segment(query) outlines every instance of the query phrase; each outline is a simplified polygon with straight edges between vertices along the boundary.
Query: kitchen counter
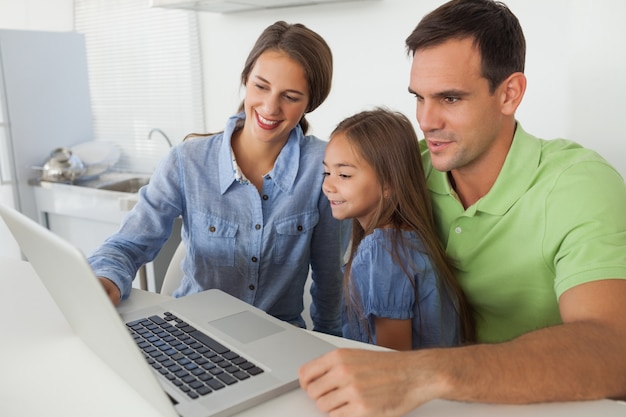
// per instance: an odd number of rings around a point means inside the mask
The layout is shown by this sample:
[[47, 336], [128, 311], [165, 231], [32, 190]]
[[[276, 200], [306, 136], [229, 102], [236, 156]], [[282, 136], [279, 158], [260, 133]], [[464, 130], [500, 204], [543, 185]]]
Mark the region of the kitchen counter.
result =
[[[37, 206], [39, 213], [54, 213], [102, 221], [114, 222], [119, 224], [127, 213], [132, 209], [138, 200], [137, 192], [126, 192], [103, 188], [108, 185], [131, 179], [141, 178], [148, 182], [149, 175], [143, 174], [111, 172], [101, 175], [97, 178], [72, 184], [50, 182], [37, 180], [33, 180], [29, 183], [34, 187]], [[41, 223], [46, 224], [45, 219], [40, 218]]]

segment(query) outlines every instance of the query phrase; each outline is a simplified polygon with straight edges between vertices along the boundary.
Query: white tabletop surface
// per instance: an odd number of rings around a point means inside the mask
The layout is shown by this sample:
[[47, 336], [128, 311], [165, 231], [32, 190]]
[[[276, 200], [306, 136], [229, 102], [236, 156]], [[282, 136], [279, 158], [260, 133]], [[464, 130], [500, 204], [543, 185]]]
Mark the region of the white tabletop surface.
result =
[[[116, 374], [109, 369], [73, 332], [27, 262], [0, 256], [0, 277], [4, 290], [0, 292], [0, 416], [21, 417], [49, 416], [54, 417], [93, 417], [104, 416], [113, 417], [126, 416], [141, 417], [154, 415], [154, 409], [138, 395]], [[438, 417], [460, 415], [465, 417], [514, 416], [566, 416], [570, 417], [597, 416], [626, 416], [626, 404], [607, 400], [586, 402], [543, 404], [520, 406], [473, 404], [437, 400], [426, 404], [408, 415], [418, 417]], [[302, 390], [297, 389], [239, 414], [238, 417], [280, 416], [317, 417], [324, 416]], [[120, 309], [142, 305], [158, 300], [159, 296], [134, 289], [131, 297]], [[339, 338], [322, 336], [339, 346], [369, 346]]]

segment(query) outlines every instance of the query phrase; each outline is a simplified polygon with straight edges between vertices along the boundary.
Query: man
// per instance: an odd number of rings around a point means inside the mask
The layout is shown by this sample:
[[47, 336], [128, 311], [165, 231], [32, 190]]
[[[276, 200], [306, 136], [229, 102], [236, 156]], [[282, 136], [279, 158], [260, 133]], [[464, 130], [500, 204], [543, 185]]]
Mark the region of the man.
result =
[[434, 398], [493, 403], [525, 403], [626, 397], [626, 188], [620, 175], [596, 153], [564, 140], [545, 141], [527, 134], [514, 117], [527, 86], [524, 72], [525, 40], [518, 20], [505, 5], [489, 0], [452, 0], [433, 11], [421, 21], [405, 43], [413, 56], [409, 89], [417, 98], [417, 121], [425, 135], [423, 155], [440, 238], [457, 267], [457, 277], [474, 309], [479, 343], [455, 348], [418, 350], [410, 352], [378, 352], [340, 349], [301, 367], [300, 383], [321, 410], [332, 416], [399, 416]]

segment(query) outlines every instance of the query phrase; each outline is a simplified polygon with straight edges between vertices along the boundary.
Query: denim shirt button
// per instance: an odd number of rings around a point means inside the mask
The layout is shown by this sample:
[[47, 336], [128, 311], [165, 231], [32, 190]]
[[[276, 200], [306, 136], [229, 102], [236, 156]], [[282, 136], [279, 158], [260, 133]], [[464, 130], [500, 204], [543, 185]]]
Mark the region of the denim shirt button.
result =
[[257, 257], [254, 257], [254, 255], [251, 259], [252, 262], [257, 262], [258, 261]]
[[256, 287], [252, 284], [250, 284], [248, 288], [251, 290], [254, 290], [255, 288]]
[[267, 195], [263, 195], [262, 198], [264, 200], [268, 200], [269, 198], [269, 196]]
[[301, 232], [303, 229], [302, 225], [298, 225], [297, 228], [297, 230]]
[[216, 231], [216, 227], [214, 226], [210, 226], [209, 229], [210, 232], [213, 233]]
[[256, 230], [260, 230], [261, 229], [261, 225], [260, 224], [256, 224], [255, 227]]

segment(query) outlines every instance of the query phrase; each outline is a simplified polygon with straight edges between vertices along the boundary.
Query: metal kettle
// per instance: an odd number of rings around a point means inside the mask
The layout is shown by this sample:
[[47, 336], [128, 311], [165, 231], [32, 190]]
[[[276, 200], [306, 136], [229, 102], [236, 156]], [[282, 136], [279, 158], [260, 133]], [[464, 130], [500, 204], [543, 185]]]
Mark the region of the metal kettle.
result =
[[41, 180], [45, 181], [56, 182], [73, 183], [75, 180], [86, 172], [86, 168], [83, 162], [68, 148], [61, 147], [55, 149], [51, 152], [50, 157], [45, 163], [42, 169]]

